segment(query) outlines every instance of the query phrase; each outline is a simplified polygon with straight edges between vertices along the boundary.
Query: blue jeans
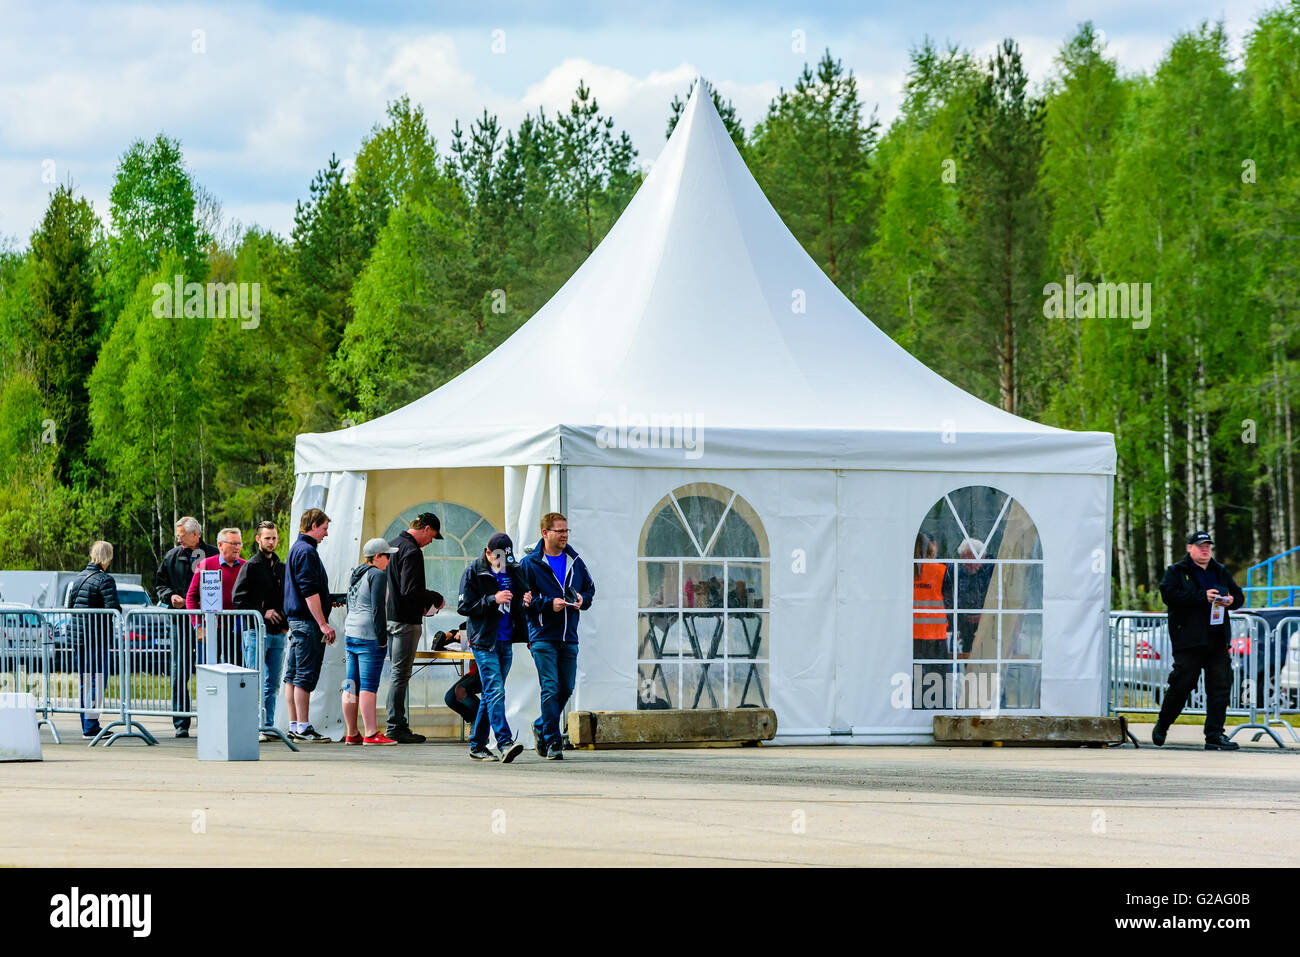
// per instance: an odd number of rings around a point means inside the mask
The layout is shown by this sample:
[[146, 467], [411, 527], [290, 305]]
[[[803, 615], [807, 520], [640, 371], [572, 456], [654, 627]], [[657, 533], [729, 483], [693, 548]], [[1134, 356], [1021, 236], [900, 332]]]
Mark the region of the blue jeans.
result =
[[[287, 633], [273, 633], [269, 632], [265, 635], [263, 693], [265, 709], [264, 725], [270, 726], [274, 724], [275, 707], [280, 683], [284, 656], [287, 644]], [[244, 667], [255, 670], [261, 670], [257, 661], [256, 640], [256, 632], [245, 632], [242, 638]]]
[[77, 650], [77, 665], [80, 686], [79, 701], [81, 708], [91, 710], [80, 715], [83, 735], [97, 733], [101, 728], [98, 713], [94, 710], [102, 704], [108, 672], [105, 661], [110, 653], [105, 650], [105, 641], [97, 635], [90, 638], [80, 638]]
[[513, 742], [513, 734], [507, 722], [505, 712], [505, 681], [511, 667], [513, 658], [512, 645], [508, 642], [497, 641], [494, 649], [487, 651], [471, 648], [478, 667], [482, 686], [482, 693], [470, 740], [471, 749], [487, 747], [489, 727], [495, 734], [498, 748], [506, 747]]
[[385, 659], [386, 646], [379, 644], [377, 640], [345, 637], [346, 661], [346, 676], [342, 691], [355, 696], [362, 692], [376, 693], [379, 686], [383, 663]]
[[547, 749], [562, 747], [559, 718], [572, 693], [575, 684], [578, 647], [577, 642], [535, 641], [530, 647], [538, 672], [541, 691], [541, 714], [534, 724], [535, 737], [546, 744]]

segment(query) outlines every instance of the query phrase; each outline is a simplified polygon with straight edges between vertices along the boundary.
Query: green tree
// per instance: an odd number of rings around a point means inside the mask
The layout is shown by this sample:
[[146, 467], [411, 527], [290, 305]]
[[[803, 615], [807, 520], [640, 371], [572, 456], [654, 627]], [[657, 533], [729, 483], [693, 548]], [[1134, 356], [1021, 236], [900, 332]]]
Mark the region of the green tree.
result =
[[109, 255], [112, 266], [107, 275], [104, 292], [103, 321], [111, 324], [134, 291], [136, 281], [143, 273], [154, 271], [167, 253], [175, 253], [185, 275], [202, 276], [204, 262], [203, 249], [212, 240], [197, 225], [195, 187], [185, 165], [180, 143], [160, 133], [151, 141], [135, 140], [121, 156], [110, 195], [111, 234]]
[[387, 106], [388, 125], [376, 125], [364, 140], [356, 156], [350, 188], [354, 200], [361, 244], [367, 251], [373, 247], [390, 211], [400, 203], [425, 201], [438, 182], [441, 166], [434, 138], [429, 132], [423, 108], [417, 104], [413, 109], [408, 96], [404, 95]]
[[757, 180], [792, 232], [837, 285], [851, 291], [857, 283], [852, 268], [857, 250], [865, 240], [863, 211], [855, 201], [861, 194], [859, 187], [866, 176], [879, 125], [874, 115], [864, 124], [855, 77], [826, 51], [814, 72], [806, 65], [791, 91], [782, 89], [753, 133], [748, 156]]
[[959, 186], [957, 140], [978, 83], [978, 67], [971, 57], [954, 46], [941, 51], [928, 38], [912, 52], [900, 114], [875, 152], [875, 174], [879, 181], [879, 208], [874, 241], [862, 250], [866, 279], [866, 308], [873, 321], [914, 354], [942, 358], [940, 344], [948, 315], [935, 283], [950, 238], [959, 228], [957, 201]]
[[34, 370], [42, 399], [41, 404], [56, 427], [56, 473], [66, 482], [76, 466], [84, 464], [84, 452], [89, 439], [87, 381], [94, 365], [99, 339], [99, 323], [96, 314], [96, 268], [92, 260], [96, 220], [89, 201], [75, 198], [71, 187], [61, 185], [53, 194], [40, 228], [32, 236], [33, 292], [37, 307], [34, 317]]
[[102, 348], [89, 384], [92, 451], [104, 463], [109, 486], [119, 491], [133, 529], [159, 552], [169, 546], [174, 520], [189, 511], [196, 500], [202, 505], [200, 472], [205, 452], [201, 445], [200, 420], [204, 395], [197, 373], [203, 359], [206, 320], [174, 314], [167, 316], [158, 306], [155, 285], [169, 286], [185, 266], [179, 254], [167, 253], [156, 271], [143, 277]]
[[996, 394], [1003, 409], [1015, 413], [1025, 411], [1024, 395], [1035, 357], [1035, 329], [1042, 310], [1041, 284], [1044, 226], [1037, 177], [1041, 155], [1042, 103], [1028, 94], [1028, 80], [1016, 42], [1005, 39], [988, 63], [977, 88], [960, 137], [958, 213], [960, 224], [948, 250], [945, 284], [949, 314], [948, 357], [958, 382], [977, 394]]
[[615, 137], [613, 117], [603, 115], [595, 98], [581, 80], [568, 111], [557, 119], [559, 152], [557, 168], [566, 198], [580, 210], [585, 234], [587, 252], [591, 252], [599, 238], [614, 222], [631, 197], [639, 180], [634, 167], [636, 152], [626, 131]]

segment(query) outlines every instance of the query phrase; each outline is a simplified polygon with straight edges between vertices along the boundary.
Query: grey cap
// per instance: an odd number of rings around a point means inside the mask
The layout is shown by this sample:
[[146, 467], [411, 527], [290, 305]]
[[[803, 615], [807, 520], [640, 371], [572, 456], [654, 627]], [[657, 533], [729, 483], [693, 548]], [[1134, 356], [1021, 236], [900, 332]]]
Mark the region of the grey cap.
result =
[[372, 557], [383, 554], [391, 554], [396, 553], [398, 549], [390, 546], [387, 540], [381, 537], [376, 537], [367, 541], [363, 547], [363, 557]]

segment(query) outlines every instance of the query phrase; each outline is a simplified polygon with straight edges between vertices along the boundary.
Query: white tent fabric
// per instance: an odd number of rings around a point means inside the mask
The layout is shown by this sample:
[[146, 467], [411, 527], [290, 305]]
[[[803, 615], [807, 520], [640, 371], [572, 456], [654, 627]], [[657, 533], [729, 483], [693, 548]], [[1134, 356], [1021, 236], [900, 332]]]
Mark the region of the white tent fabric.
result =
[[688, 416], [707, 430], [705, 452], [712, 467], [928, 469], [947, 467], [955, 457], [988, 471], [1112, 473], [1114, 445], [1109, 434], [1064, 431], [1017, 418], [964, 392], [927, 368], [875, 327], [843, 296], [785, 227], [749, 173], [700, 83], [651, 173], [605, 240], [553, 298], [494, 352], [446, 385], [391, 414], [340, 432], [299, 436], [296, 470], [493, 466], [559, 463], [644, 466], [647, 457], [671, 458], [676, 451], [628, 447], [631, 442], [600, 442], [599, 432], [643, 416]]
[[[872, 324], [838, 291], [785, 227], [747, 170], [700, 83], [651, 173], [607, 237], [550, 302], [491, 354], [445, 386], [393, 413], [341, 432], [298, 436], [295, 515], [314, 489], [339, 477], [386, 469], [503, 468], [505, 526], [521, 552], [537, 540], [537, 518], [548, 509], [564, 510], [597, 586], [596, 603], [582, 618], [577, 699], [585, 709], [634, 709], [638, 699], [638, 545], [657, 502], [674, 489], [702, 482], [737, 493], [751, 506], [769, 544], [770, 694], [783, 740], [837, 743], [927, 741], [932, 711], [915, 711], [894, 692], [912, 659], [912, 547], [928, 510], [956, 488], [982, 485], [1013, 497], [1038, 532], [1043, 557], [1041, 703], [1029, 713], [1094, 714], [1103, 709], [1114, 444], [1108, 433], [1067, 432], [1021, 419], [965, 393], [925, 367]], [[538, 701], [531, 663], [520, 645], [508, 687], [509, 722], [527, 741]], [[359, 545], [360, 509], [337, 515], [330, 539]], [[389, 516], [408, 503], [379, 503], [375, 513]], [[342, 553], [330, 576], [346, 574]]]

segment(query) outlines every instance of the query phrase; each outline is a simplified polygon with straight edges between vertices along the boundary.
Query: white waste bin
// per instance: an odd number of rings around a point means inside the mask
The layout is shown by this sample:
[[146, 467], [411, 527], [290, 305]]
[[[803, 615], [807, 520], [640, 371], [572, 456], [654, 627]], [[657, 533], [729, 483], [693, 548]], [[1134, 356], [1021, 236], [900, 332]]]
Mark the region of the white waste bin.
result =
[[37, 722], [34, 696], [30, 693], [0, 692], [0, 761], [42, 761], [41, 744]]
[[223, 663], [214, 665], [197, 665], [198, 760], [229, 761], [259, 760], [258, 723], [259, 701], [258, 671]]

